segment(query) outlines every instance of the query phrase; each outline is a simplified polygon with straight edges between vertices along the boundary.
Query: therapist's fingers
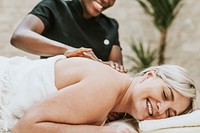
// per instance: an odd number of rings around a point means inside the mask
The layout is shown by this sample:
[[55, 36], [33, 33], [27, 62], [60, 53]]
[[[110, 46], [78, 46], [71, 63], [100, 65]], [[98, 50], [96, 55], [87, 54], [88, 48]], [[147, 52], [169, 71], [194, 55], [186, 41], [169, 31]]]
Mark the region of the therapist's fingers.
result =
[[83, 57], [84, 56], [84, 52], [90, 52], [93, 50], [90, 48], [81, 48], [77, 49], [71, 50], [66, 50], [66, 53], [65, 51], [64, 55], [69, 58], [72, 57]]
[[84, 52], [84, 54], [86, 57], [96, 61], [102, 62], [102, 60], [97, 57], [94, 53], [95, 52], [92, 51], [88, 52]]
[[119, 68], [120, 70], [119, 71], [123, 73], [127, 73], [129, 71], [122, 65], [121, 64]]
[[104, 64], [111, 66], [113, 68], [118, 71], [122, 73], [127, 73], [128, 71], [124, 66], [117, 63], [118, 62], [109, 61], [108, 62], [104, 62]]

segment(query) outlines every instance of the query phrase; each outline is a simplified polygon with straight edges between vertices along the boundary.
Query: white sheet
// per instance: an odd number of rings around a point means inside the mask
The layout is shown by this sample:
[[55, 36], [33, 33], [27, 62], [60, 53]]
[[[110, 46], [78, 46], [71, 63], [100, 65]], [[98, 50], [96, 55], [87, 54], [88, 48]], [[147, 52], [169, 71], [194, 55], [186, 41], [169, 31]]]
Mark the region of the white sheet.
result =
[[160, 129], [155, 130], [151, 131], [142, 131], [139, 133], [200, 133], [200, 126], [196, 127], [186, 127], [174, 128]]
[[[200, 133], [200, 109], [189, 114], [184, 115], [170, 118], [158, 120], [148, 120], [140, 122], [139, 123], [139, 133]], [[130, 127], [136, 129], [137, 125], [137, 122], [134, 120], [119, 120], [107, 124], [105, 125], [109, 125], [117, 123], [125, 124]]]
[[183, 127], [194, 127], [199, 126], [200, 128], [200, 110], [199, 110], [192, 112], [192, 113], [179, 116], [169, 118], [165, 119], [155, 120], [147, 120], [140, 122], [139, 123], [139, 127], [141, 131], [148, 131], [160, 129], [172, 128]]

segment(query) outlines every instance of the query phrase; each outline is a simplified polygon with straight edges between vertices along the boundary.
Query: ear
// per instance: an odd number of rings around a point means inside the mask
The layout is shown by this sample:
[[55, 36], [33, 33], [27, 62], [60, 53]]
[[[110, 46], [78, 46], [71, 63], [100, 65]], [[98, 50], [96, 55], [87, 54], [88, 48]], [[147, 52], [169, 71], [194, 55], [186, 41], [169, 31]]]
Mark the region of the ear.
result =
[[152, 70], [146, 73], [145, 74], [145, 75], [147, 78], [156, 76], [156, 70]]
[[151, 77], [155, 77], [156, 75], [156, 70], [153, 70], [146, 72], [143, 76], [140, 82], [141, 83], [147, 79]]

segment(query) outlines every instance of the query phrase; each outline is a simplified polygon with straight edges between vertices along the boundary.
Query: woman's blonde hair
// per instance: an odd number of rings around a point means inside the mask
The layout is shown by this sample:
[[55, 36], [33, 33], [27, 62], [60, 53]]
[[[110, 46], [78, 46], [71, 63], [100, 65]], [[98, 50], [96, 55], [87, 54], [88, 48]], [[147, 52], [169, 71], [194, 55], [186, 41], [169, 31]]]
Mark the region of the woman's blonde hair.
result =
[[175, 65], [166, 64], [164, 65], [150, 67], [142, 71], [135, 76], [141, 76], [145, 74], [147, 72], [152, 71], [152, 70], [156, 72], [156, 75], [163, 79], [163, 81], [167, 83], [170, 88], [172, 88], [178, 92], [182, 95], [191, 99], [191, 104], [186, 111], [183, 112], [186, 113], [187, 113], [191, 111], [196, 110], [196, 105], [195, 101], [197, 93], [197, 90], [194, 84], [194, 82], [191, 78], [187, 70], [179, 66]]

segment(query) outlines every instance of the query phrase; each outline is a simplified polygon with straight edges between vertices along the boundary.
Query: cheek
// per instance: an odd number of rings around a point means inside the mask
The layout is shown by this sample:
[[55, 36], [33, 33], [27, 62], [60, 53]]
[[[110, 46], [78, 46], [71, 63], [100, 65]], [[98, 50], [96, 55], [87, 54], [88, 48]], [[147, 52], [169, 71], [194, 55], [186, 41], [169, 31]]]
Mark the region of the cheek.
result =
[[107, 3], [108, 3], [106, 8], [103, 9], [105, 10], [111, 7], [115, 4], [115, 0], [108, 0]]
[[107, 9], [113, 6], [115, 2], [114, 0], [114, 2], [110, 2], [109, 7], [105, 8]]
[[113, 6], [115, 4], [116, 0], [110, 0], [110, 5]]
[[190, 105], [190, 99], [180, 95], [181, 94], [179, 94], [175, 92], [174, 91], [175, 98], [175, 102], [173, 106], [175, 110], [179, 110], [177, 111], [181, 113], [184, 112]]
[[136, 97], [145, 98], [152, 98], [159, 99], [162, 95], [161, 96], [162, 88], [162, 84], [159, 83], [155, 81], [155, 78], [154, 80], [151, 78], [147, 79], [149, 80], [144, 80], [144, 82], [140, 83], [137, 84], [134, 89], [134, 94], [135, 92]]
[[140, 84], [136, 86], [134, 92], [136, 96], [137, 94], [137, 97], [142, 97], [147, 96], [152, 93], [152, 89], [151, 86], [144, 84]]
[[143, 89], [142, 87], [138, 87], [136, 88], [135, 88], [132, 94], [133, 96], [133, 98], [138, 99], [140, 99], [146, 95], [146, 93]]

